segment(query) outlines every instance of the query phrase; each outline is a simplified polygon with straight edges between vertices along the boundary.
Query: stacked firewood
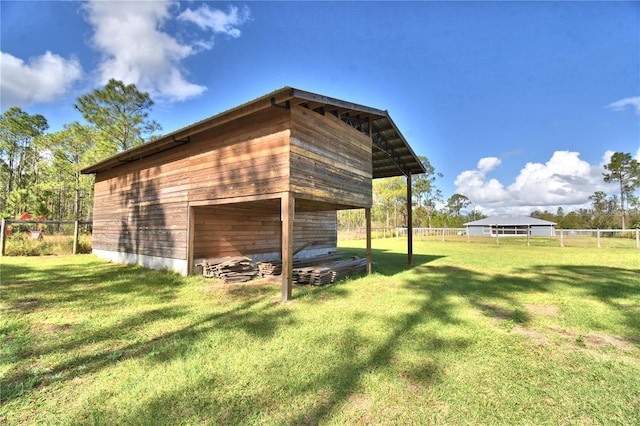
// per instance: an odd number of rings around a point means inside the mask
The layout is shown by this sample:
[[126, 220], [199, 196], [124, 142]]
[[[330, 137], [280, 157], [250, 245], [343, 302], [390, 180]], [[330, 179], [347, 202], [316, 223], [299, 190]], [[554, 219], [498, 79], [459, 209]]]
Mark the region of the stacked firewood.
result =
[[204, 276], [210, 278], [217, 278], [222, 280], [226, 283], [234, 283], [245, 282], [255, 278], [259, 275], [258, 267], [252, 262], [250, 258], [238, 256], [236, 257], [231, 256], [227, 257], [204, 259], [201, 264], [196, 265], [202, 267]]

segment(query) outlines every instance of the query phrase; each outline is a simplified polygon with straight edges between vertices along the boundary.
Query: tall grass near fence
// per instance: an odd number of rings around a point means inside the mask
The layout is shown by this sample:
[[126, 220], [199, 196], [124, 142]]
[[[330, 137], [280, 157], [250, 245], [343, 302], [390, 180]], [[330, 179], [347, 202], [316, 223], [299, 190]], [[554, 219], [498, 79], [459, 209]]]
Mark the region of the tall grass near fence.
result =
[[58, 255], [90, 253], [92, 249], [91, 222], [74, 221], [26, 220], [16, 220], [2, 219], [0, 227], [0, 256], [31, 256]]
[[[1, 259], [0, 372], [0, 419], [7, 424], [235, 424], [287, 425], [326, 424], [636, 424], [640, 414], [640, 258], [637, 251], [480, 244], [444, 244], [440, 241], [415, 241], [414, 266], [407, 267], [406, 240], [385, 239], [373, 241], [374, 274], [323, 287], [294, 287], [292, 302], [280, 303], [280, 285], [261, 281], [230, 285], [198, 277], [184, 278], [174, 274], [102, 262], [91, 256]], [[364, 241], [342, 241], [339, 248], [346, 253], [364, 254]]]
[[[5, 244], [5, 256], [35, 256], [58, 255], [67, 255], [73, 253], [73, 247], [74, 241], [73, 236], [60, 234], [43, 236], [42, 238], [36, 239], [32, 237], [31, 233], [23, 233], [19, 234], [15, 234], [8, 238]], [[91, 235], [79, 235], [78, 246], [78, 253], [91, 253], [92, 247]]]

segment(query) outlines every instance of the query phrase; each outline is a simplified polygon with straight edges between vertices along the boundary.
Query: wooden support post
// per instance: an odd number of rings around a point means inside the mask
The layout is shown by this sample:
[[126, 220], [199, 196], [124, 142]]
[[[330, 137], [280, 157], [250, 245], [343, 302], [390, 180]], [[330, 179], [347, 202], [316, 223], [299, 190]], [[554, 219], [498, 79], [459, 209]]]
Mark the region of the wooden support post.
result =
[[560, 246], [563, 247], [564, 247], [563, 234], [563, 230], [560, 230]]
[[79, 243], [79, 222], [77, 219], [74, 223], [74, 232], [72, 254], [74, 255], [78, 253]]
[[528, 227], [527, 225], [527, 246], [530, 246], [531, 229], [531, 228], [530, 224]]
[[597, 233], [597, 248], [601, 248], [600, 237], [600, 231], [598, 228]]
[[372, 272], [372, 247], [371, 230], [372, 232], [371, 223], [371, 208], [365, 208], [366, 232], [366, 251], [367, 273], [369, 276]]
[[187, 251], [187, 275], [193, 275], [194, 271], [194, 258], [195, 236], [195, 207], [189, 205], [188, 209], [187, 224], [188, 229], [186, 245]]
[[0, 257], [5, 255], [6, 232], [6, 229], [7, 223], [4, 217], [1, 219], [0, 234], [1, 232], [0, 239]]
[[640, 249], [640, 229], [636, 229], [636, 248], [639, 249]]
[[282, 226], [281, 239], [282, 282], [281, 287], [282, 292], [281, 301], [285, 302], [291, 299], [292, 292], [293, 276], [293, 226], [295, 207], [295, 199], [291, 192], [287, 192], [281, 196], [281, 222]]
[[408, 264], [411, 265], [413, 264], [413, 236], [412, 213], [412, 179], [410, 171], [407, 175], [407, 226], [408, 236], [407, 234], [408, 242]]

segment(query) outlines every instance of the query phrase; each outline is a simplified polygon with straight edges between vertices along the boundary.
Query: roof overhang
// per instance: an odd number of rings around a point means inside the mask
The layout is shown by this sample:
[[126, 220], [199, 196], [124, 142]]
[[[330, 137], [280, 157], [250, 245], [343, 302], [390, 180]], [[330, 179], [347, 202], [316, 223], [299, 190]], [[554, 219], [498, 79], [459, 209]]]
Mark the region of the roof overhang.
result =
[[81, 170], [82, 173], [88, 174], [102, 172], [132, 161], [136, 161], [179, 146], [189, 142], [191, 136], [264, 109], [273, 107], [290, 108], [295, 105], [307, 108], [323, 115], [331, 114], [360, 131], [370, 136], [372, 140], [372, 164], [373, 178], [414, 175], [427, 172], [385, 109], [381, 110], [289, 87], [285, 87], [262, 97], [208, 118], [108, 158]]

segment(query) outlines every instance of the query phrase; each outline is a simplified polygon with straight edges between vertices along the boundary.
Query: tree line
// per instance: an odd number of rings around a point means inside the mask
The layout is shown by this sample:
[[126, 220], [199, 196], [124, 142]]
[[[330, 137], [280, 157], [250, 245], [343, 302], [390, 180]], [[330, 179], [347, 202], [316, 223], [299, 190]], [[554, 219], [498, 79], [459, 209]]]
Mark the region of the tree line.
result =
[[30, 114], [17, 107], [11, 107], [0, 116], [0, 215], [5, 218], [16, 218], [30, 216], [41, 219], [62, 220], [91, 220], [93, 200], [93, 176], [80, 174], [83, 168], [105, 158], [143, 143], [153, 137], [161, 128], [159, 124], [148, 117], [153, 103], [148, 93], [139, 92], [135, 85], [126, 85], [116, 80], [110, 80], [105, 86], [79, 97], [73, 106], [82, 116], [84, 122], [74, 122], [64, 125], [62, 130], [48, 133], [49, 126], [46, 118], [39, 114]]
[[[80, 96], [73, 106], [82, 116], [83, 121], [65, 124], [61, 130], [48, 134], [49, 125], [45, 117], [39, 114], [30, 114], [17, 107], [10, 108], [0, 116], [0, 216], [6, 218], [21, 218], [27, 213], [35, 218], [55, 220], [91, 220], [93, 201], [93, 176], [79, 173], [82, 169], [98, 161], [141, 144], [157, 136], [162, 126], [148, 116], [154, 103], [148, 93], [140, 92], [134, 84], [128, 85], [112, 79], [104, 87]], [[557, 222], [559, 228], [582, 229], [640, 227], [640, 206], [635, 191], [640, 185], [640, 167], [631, 154], [615, 152], [603, 175], [604, 182], [617, 183], [620, 192], [613, 195], [597, 192], [591, 196], [592, 207], [566, 213], [559, 207], [555, 213], [534, 211], [531, 216]], [[413, 227], [462, 227], [463, 223], [487, 217], [474, 208], [470, 199], [462, 194], [454, 194], [445, 201], [441, 191], [437, 187], [437, 179], [443, 177], [430, 163], [426, 157], [419, 157], [427, 172], [412, 178]], [[390, 228], [407, 226], [406, 180], [403, 176], [374, 180], [372, 216], [373, 226]], [[339, 227], [363, 227], [365, 223], [364, 210], [339, 211], [338, 222]]]
[[[598, 191], [589, 197], [591, 206], [566, 213], [561, 206], [554, 212], [536, 210], [530, 213], [531, 217], [555, 222], [558, 229], [617, 229], [640, 228], [640, 198], [635, 194], [640, 185], [640, 164], [628, 153], [616, 152], [612, 156], [609, 164], [605, 165], [604, 182], [615, 183], [619, 191], [616, 195]], [[464, 223], [488, 217], [476, 209], [468, 197], [457, 193], [445, 200], [436, 185], [437, 178], [443, 177], [441, 173], [437, 173], [426, 157], [420, 157], [427, 172], [422, 175], [414, 176], [412, 180], [413, 227], [456, 228], [464, 227]], [[402, 177], [394, 177], [374, 181], [373, 188], [372, 226], [383, 228], [407, 227], [406, 179]], [[338, 226], [342, 228], [365, 227], [364, 210], [345, 210], [338, 213]]]

